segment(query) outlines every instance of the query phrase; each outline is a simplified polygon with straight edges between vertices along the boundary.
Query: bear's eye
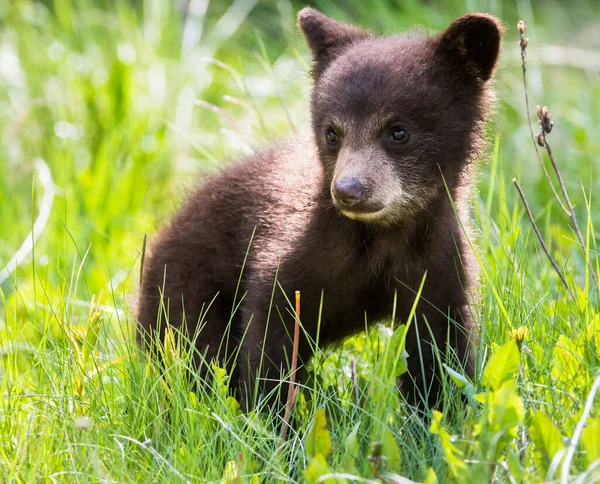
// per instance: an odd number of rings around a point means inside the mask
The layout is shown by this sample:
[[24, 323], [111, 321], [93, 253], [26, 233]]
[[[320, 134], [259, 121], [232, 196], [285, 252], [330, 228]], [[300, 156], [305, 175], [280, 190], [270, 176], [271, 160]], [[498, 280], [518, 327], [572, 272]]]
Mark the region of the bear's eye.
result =
[[328, 144], [333, 145], [337, 144], [338, 140], [338, 136], [334, 128], [330, 127], [326, 129], [325, 136], [326, 140]]
[[393, 142], [398, 143], [406, 143], [409, 139], [409, 133], [405, 130], [402, 128], [396, 128], [392, 131], [391, 136], [391, 138]]

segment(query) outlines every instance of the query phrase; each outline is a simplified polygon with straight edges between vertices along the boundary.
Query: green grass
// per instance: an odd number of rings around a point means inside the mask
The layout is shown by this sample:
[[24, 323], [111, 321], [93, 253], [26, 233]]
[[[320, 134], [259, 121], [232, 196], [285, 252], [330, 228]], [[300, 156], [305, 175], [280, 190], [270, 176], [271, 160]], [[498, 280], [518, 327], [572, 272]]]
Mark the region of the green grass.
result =
[[[600, 365], [600, 301], [567, 217], [561, 213], [537, 162], [526, 123], [515, 22], [522, 17], [528, 21], [530, 97], [532, 104], [548, 104], [556, 123], [550, 138], [598, 274], [600, 140], [595, 129], [600, 125], [599, 5], [592, 0], [570, 3], [568, 10], [558, 2], [497, 1], [407, 2], [313, 2], [327, 13], [384, 32], [402, 31], [418, 24], [438, 32], [456, 16], [472, 9], [494, 12], [508, 24], [498, 81], [499, 103], [473, 204], [477, 235], [473, 241], [483, 270], [476, 313], [481, 324], [479, 375], [472, 387], [448, 370], [442, 413], [423, 420], [407, 406], [395, 390], [395, 375], [402, 370], [402, 325], [393, 332], [380, 326], [320, 355], [294, 409], [295, 428], [281, 446], [278, 418], [261, 409], [242, 415], [226, 392], [226, 376], [217, 369], [212, 388], [190, 393], [189, 355], [167, 345], [165, 372], [136, 348], [130, 305], [136, 291], [142, 243], [179, 205], [189, 187], [208, 172], [264, 143], [307, 129], [308, 53], [293, 25], [300, 1], [265, 1], [209, 2], [207, 11], [188, 18], [168, 0], [133, 2], [56, 1], [43, 3], [20, 0], [0, 4], [0, 272], [24, 243], [53, 191], [50, 215], [30, 253], [0, 286], [0, 475], [4, 481], [176, 482], [180, 480], [246, 482], [310, 480], [331, 472], [350, 481], [388, 479], [392, 473], [415, 480], [473, 482], [496, 481], [531, 482], [560, 479], [567, 449], [583, 414], [585, 426], [569, 468], [572, 482], [600, 481], [600, 395], [587, 416], [582, 412]], [[538, 243], [511, 182], [518, 177], [540, 227], [574, 294], [565, 291]], [[558, 64], [543, 46], [571, 49]], [[511, 339], [519, 328], [527, 328], [519, 351]], [[356, 361], [357, 400], [350, 370]], [[40, 182], [45, 165], [53, 181]], [[325, 417], [329, 431], [317, 424]], [[458, 394], [469, 394], [466, 406]]]

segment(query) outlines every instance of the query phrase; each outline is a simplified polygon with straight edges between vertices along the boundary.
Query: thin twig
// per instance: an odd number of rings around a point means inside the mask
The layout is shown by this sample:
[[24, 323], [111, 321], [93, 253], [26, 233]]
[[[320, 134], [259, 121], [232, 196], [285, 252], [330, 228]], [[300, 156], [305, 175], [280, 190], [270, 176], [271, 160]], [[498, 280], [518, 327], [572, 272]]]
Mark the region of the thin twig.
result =
[[299, 339], [300, 325], [300, 291], [295, 291], [295, 318], [294, 333], [292, 357], [287, 399], [284, 417], [283, 427], [280, 440], [285, 441], [287, 436], [291, 414], [298, 389], [294, 386], [297, 366]]
[[554, 195], [563, 211], [568, 215], [570, 214], [557, 192], [552, 181], [539, 151], [535, 135], [533, 130], [529, 105], [527, 80], [526, 73], [526, 48], [528, 44], [528, 39], [524, 38], [523, 34], [525, 31], [525, 21], [519, 21], [518, 26], [520, 37], [521, 58], [524, 90], [525, 98], [525, 104], [529, 129], [531, 137], [538, 160], [548, 181]]
[[556, 175], [568, 208], [568, 214], [572, 222], [573, 228], [578, 240], [584, 256], [587, 261], [592, 278], [597, 289], [599, 288], [597, 279], [591, 259], [587, 254], [586, 245], [577, 221], [574, 207], [572, 204], [569, 196], [561, 173], [556, 163], [550, 146], [548, 142], [548, 134], [544, 129], [542, 125], [543, 142]]
[[[517, 27], [519, 31], [520, 37], [521, 56], [526, 107], [528, 123], [536, 154], [556, 199], [563, 210], [570, 218], [575, 234], [587, 263], [595, 286], [599, 291], [600, 288], [593, 264], [589, 256], [585, 242], [578, 224], [574, 207], [571, 201], [561, 172], [554, 158], [552, 150], [548, 142], [548, 135], [552, 129], [552, 121], [549, 113], [547, 107], [540, 108], [539, 105], [536, 111], [539, 119], [540, 129], [540, 133], [537, 137], [533, 131], [529, 106], [526, 73], [526, 63], [525, 59], [528, 40], [523, 35], [526, 29], [526, 25], [524, 21], [519, 21]], [[538, 148], [538, 145], [545, 148], [558, 181], [566, 206], [559, 196], [551, 180]], [[538, 237], [544, 246], [541, 238], [538, 233]], [[522, 194], [523, 201], [525, 201]]]
[[359, 403], [359, 396], [357, 380], [356, 367], [356, 359], [352, 357], [351, 364], [351, 372], [353, 389], [353, 393], [356, 405], [357, 404]]
[[557, 263], [551, 255], [548, 249], [540, 231], [537, 226], [534, 219], [525, 196], [516, 178], [514, 178], [513, 182], [518, 192], [525, 207], [527, 214], [537, 236], [544, 251], [558, 275], [559, 275], [561, 281], [565, 288], [569, 291], [569, 287], [565, 278]]
[[596, 375], [594, 382], [586, 400], [582, 416], [581, 417], [576, 426], [573, 436], [570, 441], [562, 467], [560, 484], [567, 484], [569, 477], [569, 470], [578, 442], [580, 438], [586, 422], [591, 412], [596, 393], [600, 387], [600, 370]]

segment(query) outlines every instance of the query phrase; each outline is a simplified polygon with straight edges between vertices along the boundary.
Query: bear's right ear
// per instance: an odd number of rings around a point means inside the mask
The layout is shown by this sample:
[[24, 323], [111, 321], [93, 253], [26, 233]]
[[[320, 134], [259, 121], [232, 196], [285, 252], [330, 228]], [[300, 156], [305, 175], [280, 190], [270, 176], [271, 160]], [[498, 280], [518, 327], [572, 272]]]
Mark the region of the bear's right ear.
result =
[[335, 20], [312, 8], [308, 7], [301, 10], [298, 14], [298, 25], [305, 37], [308, 45], [312, 51], [314, 64], [313, 69], [313, 76], [316, 80], [332, 61], [345, 50], [348, 46], [354, 42], [370, 37], [369, 33], [363, 30]]

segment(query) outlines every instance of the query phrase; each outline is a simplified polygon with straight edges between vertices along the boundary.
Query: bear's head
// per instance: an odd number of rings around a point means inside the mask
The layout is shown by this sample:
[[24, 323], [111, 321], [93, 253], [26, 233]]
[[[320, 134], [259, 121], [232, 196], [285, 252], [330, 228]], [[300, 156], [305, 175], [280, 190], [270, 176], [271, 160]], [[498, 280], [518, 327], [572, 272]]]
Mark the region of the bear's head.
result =
[[466, 166], [480, 148], [484, 121], [489, 110], [491, 94], [488, 82], [492, 76], [498, 59], [503, 28], [498, 20], [487, 14], [468, 14], [457, 19], [441, 34], [431, 37], [409, 34], [390, 37], [377, 37], [366, 31], [334, 20], [311, 8], [306, 8], [298, 13], [298, 23], [313, 54], [313, 88], [311, 110], [314, 137], [334, 204], [341, 213], [353, 219], [388, 225], [416, 216], [435, 200], [461, 183]]

